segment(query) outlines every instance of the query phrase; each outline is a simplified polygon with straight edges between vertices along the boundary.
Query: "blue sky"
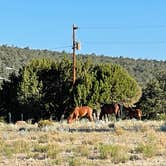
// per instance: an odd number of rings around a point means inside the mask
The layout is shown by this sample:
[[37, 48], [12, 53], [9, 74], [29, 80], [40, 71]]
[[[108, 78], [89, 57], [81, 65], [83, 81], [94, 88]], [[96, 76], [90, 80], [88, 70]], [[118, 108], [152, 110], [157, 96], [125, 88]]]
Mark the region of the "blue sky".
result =
[[147, 59], [166, 60], [166, 9], [165, 11], [166, 4], [166, 0], [0, 0], [0, 41], [0, 45], [4, 44], [17, 46], [20, 47], [25, 47], [29, 46], [31, 48], [55, 50], [60, 51], [64, 50], [68, 52], [72, 52], [71, 48], [65, 46], [70, 46], [72, 43], [72, 24], [75, 23], [79, 28], [77, 32], [77, 39], [82, 43], [82, 49], [76, 53], [87, 53], [89, 54], [94, 53], [99, 55], [118, 56]]

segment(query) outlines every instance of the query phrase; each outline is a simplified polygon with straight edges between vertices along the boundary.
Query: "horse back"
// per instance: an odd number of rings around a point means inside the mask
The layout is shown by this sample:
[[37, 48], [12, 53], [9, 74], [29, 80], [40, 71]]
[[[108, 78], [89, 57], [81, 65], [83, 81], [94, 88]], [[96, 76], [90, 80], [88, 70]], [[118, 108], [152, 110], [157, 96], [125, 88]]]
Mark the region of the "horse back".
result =
[[91, 107], [87, 106], [83, 106], [79, 107], [76, 107], [75, 111], [80, 117], [84, 116], [88, 114], [92, 114], [93, 110]]
[[104, 113], [108, 113], [106, 114], [112, 113], [116, 113], [116, 110], [120, 109], [119, 108], [118, 104], [105, 104], [101, 107], [101, 111]]

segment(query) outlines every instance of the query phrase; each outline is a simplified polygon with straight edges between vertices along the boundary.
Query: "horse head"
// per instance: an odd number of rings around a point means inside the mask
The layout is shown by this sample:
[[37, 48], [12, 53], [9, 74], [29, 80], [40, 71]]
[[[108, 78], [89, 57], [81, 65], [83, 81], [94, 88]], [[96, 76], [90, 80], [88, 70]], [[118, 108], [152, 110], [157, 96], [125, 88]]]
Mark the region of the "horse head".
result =
[[68, 124], [72, 123], [72, 122], [74, 118], [74, 112], [72, 112], [67, 119], [67, 123], [70, 123]]

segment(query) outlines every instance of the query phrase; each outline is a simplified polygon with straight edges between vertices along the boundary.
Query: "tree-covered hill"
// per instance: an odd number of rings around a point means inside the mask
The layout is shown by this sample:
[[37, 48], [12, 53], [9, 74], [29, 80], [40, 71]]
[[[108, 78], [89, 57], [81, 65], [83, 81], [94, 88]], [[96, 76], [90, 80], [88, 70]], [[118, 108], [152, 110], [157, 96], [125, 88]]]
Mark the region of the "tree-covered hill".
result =
[[[153, 78], [155, 73], [158, 71], [162, 70], [166, 70], [166, 61], [147, 60], [139, 59], [135, 59], [120, 57], [116, 57], [104, 56], [102, 55], [98, 56], [94, 54], [88, 54], [84, 55], [80, 54], [76, 57], [80, 59], [80, 58], [84, 60], [88, 58], [91, 58], [93, 63], [109, 63], [118, 64], [125, 68], [140, 84], [143, 88], [149, 81], [149, 80]], [[73, 57], [69, 54], [63, 51], [64, 52], [50, 51], [49, 50], [29, 49], [28, 47], [24, 48], [20, 48], [12, 46], [3, 45], [1, 46], [0, 47], [0, 76], [6, 78], [7, 78], [9, 73], [13, 70], [9, 70], [8, 67], [15, 68], [13, 69], [18, 70], [20, 68], [25, 64], [31, 59], [36, 58], [40, 58], [47, 57], [55, 59], [59, 59], [65, 56], [69, 57]]]

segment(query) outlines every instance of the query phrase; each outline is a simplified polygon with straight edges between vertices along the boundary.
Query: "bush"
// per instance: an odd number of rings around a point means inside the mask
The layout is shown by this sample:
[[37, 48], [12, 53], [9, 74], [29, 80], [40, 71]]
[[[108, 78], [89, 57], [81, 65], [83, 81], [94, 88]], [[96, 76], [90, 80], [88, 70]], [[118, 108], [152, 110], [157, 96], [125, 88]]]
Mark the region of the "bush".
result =
[[82, 156], [88, 157], [89, 153], [89, 151], [88, 146], [82, 145], [78, 146], [77, 146], [75, 150], [75, 152], [78, 156], [79, 153], [81, 157]]
[[136, 152], [144, 153], [142, 154], [146, 157], [151, 157], [155, 156], [156, 152], [156, 148], [157, 149], [154, 143], [149, 143], [145, 144], [141, 143], [136, 147], [135, 151], [136, 149]]
[[114, 129], [116, 134], [119, 135], [121, 135], [125, 133], [125, 131], [122, 127], [118, 126], [117, 125]]
[[19, 141], [15, 141], [9, 144], [4, 142], [5, 141], [0, 141], [0, 155], [3, 155], [10, 158], [10, 156], [11, 158], [13, 154], [22, 153], [29, 153], [30, 149], [30, 147], [28, 143], [26, 141], [22, 140], [17, 140]]
[[38, 140], [39, 143], [48, 143], [48, 140], [49, 138], [47, 134], [43, 134], [45, 135], [41, 135]]
[[79, 159], [72, 157], [69, 159], [69, 166], [76, 166], [81, 165], [81, 161]]
[[34, 152], [45, 153], [48, 151], [48, 145], [35, 144], [34, 149], [33, 148]]
[[54, 145], [56, 144], [53, 144], [49, 145], [51, 144], [47, 145], [49, 144], [45, 145], [37, 144], [35, 145], [33, 150], [35, 151], [33, 152], [37, 152], [46, 154], [48, 158], [55, 159], [56, 159], [57, 156], [62, 150], [58, 144]]
[[165, 113], [161, 113], [163, 114], [159, 114], [157, 117], [157, 120], [166, 120], [166, 114]]
[[40, 120], [38, 123], [38, 127], [40, 128], [48, 126], [46, 127], [50, 126], [53, 126], [53, 122], [49, 120]]
[[0, 122], [5, 123], [5, 117], [0, 116]]
[[112, 161], [115, 163], [125, 162], [125, 161], [129, 159], [129, 158], [125, 149], [124, 148], [124, 147], [117, 145], [101, 145], [99, 149], [100, 153], [100, 158], [103, 159], [107, 159], [111, 157]]

